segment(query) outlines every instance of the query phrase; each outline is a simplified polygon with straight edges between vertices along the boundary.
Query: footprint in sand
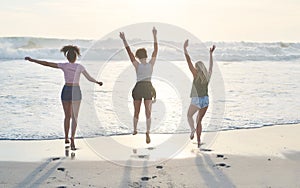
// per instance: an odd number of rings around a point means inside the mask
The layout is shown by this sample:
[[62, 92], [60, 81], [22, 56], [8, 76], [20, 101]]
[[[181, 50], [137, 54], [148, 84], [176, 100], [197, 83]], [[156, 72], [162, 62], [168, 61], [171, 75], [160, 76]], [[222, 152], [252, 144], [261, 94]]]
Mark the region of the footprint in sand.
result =
[[56, 158], [52, 158], [52, 161], [55, 161], [61, 159], [58, 157], [54, 157]]
[[156, 148], [154, 147], [149, 147], [146, 149], [150, 150], [154, 150]]
[[201, 148], [203, 149], [200, 149], [200, 151], [209, 152], [214, 151], [210, 149]]
[[217, 163], [219, 164], [215, 164], [214, 167], [222, 167], [229, 168], [230, 166], [224, 163]]
[[134, 182], [130, 185], [128, 186], [130, 187], [140, 187], [140, 184], [138, 182]]
[[137, 154], [129, 156], [132, 158], [145, 159], [149, 159], [150, 156], [148, 155], [135, 155]]
[[156, 166], [157, 169], [163, 169], [163, 166]]
[[65, 170], [65, 168], [61, 167], [57, 168], [58, 171], [60, 171], [64, 172]]
[[132, 149], [133, 154], [129, 156], [132, 158], [145, 159], [149, 159], [150, 155], [148, 154], [138, 154], [138, 150], [134, 148], [133, 151]]
[[144, 181], [149, 181], [150, 179], [154, 179], [158, 177], [155, 175], [151, 177], [142, 177], [141, 180]]
[[223, 158], [223, 160], [229, 159], [222, 154], [217, 154], [217, 156], [215, 157], [219, 158]]
[[147, 181], [152, 178], [149, 177], [142, 177], [141, 180], [143, 181]]
[[138, 158], [143, 159], [148, 159], [149, 157], [149, 155], [138, 155]]

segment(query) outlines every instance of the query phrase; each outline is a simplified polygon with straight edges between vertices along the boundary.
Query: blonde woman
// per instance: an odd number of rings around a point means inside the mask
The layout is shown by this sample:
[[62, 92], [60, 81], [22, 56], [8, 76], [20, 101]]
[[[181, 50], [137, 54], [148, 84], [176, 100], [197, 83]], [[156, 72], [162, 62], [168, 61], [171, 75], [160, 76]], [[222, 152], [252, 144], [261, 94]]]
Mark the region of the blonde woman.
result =
[[[215, 45], [212, 46], [209, 51], [210, 56], [209, 63], [209, 68], [208, 72], [203, 62], [199, 61], [195, 64], [195, 66], [192, 64], [191, 59], [189, 55], [187, 50], [188, 44], [188, 40], [186, 40], [184, 44], [184, 54], [190, 70], [193, 75], [193, 83], [191, 93], [190, 95], [191, 99], [191, 103], [188, 110], [187, 117], [189, 125], [191, 129], [190, 139], [194, 138], [195, 131], [197, 135], [198, 147], [200, 147], [201, 141], [200, 136], [201, 138], [202, 128], [202, 120], [208, 108], [209, 103], [208, 90], [208, 85], [212, 74], [213, 62], [213, 58], [212, 56], [215, 49]], [[198, 112], [196, 121], [197, 125], [195, 130], [193, 116], [196, 112]]]

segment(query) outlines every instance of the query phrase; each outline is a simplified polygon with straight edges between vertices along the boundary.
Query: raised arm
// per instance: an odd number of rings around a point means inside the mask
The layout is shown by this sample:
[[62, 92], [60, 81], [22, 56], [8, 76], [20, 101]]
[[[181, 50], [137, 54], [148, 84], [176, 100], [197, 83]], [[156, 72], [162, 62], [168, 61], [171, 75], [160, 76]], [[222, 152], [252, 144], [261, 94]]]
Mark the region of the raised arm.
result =
[[120, 37], [122, 40], [127, 52], [132, 63], [137, 70], [138, 64], [138, 63], [134, 56], [134, 54], [132, 53], [130, 48], [126, 40], [126, 38], [124, 32], [120, 32]]
[[187, 39], [184, 43], [184, 52], [186, 60], [188, 64], [189, 68], [193, 75], [193, 77], [196, 77], [197, 75], [197, 70], [194, 66], [191, 61], [191, 59], [189, 55], [187, 49], [188, 45], [188, 41]]
[[88, 80], [91, 82], [99, 84], [101, 87], [103, 84], [103, 83], [96, 80], [91, 76], [89, 74], [85, 69], [82, 73], [83, 73], [83, 74], [86, 78]]
[[212, 74], [213, 62], [213, 56], [212, 55], [216, 47], [214, 44], [210, 49], [209, 53], [210, 53], [209, 68], [209, 72], [208, 70], [209, 74], [209, 80]]
[[28, 61], [36, 63], [44, 66], [48, 66], [54, 68], [58, 68], [57, 63], [55, 63], [44, 61], [33, 59], [29, 57], [25, 57], [25, 60], [29, 60]]
[[153, 32], [154, 42], [154, 50], [152, 54], [152, 56], [150, 62], [152, 65], [153, 67], [154, 65], [155, 64], [158, 51], [158, 47], [157, 36], [157, 31], [155, 27], [153, 27], [152, 34]]

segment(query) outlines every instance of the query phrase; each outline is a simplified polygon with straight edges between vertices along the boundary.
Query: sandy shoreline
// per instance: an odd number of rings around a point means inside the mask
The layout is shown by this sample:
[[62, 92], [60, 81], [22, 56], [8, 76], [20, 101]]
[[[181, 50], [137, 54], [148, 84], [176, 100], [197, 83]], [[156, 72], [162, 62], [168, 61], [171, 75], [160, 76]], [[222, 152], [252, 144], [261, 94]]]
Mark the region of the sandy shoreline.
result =
[[294, 125], [281, 125], [254, 129], [227, 131], [215, 133], [205, 133], [203, 140], [204, 144], [199, 151], [194, 141], [188, 141], [188, 134], [174, 135], [152, 135], [152, 145], [144, 145], [144, 135], [133, 136], [129, 135], [112, 137], [102, 137], [91, 139], [77, 139], [78, 150], [74, 152], [65, 147], [62, 140], [32, 141], [0, 141], [0, 187], [91, 187], [300, 187], [300, 144], [298, 136], [300, 129], [300, 124]]

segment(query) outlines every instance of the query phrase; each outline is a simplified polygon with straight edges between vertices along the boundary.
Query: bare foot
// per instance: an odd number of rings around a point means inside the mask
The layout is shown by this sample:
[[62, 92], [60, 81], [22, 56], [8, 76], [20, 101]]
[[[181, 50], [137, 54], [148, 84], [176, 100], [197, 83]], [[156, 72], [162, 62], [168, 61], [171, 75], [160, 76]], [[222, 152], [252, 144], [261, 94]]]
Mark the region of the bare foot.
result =
[[190, 139], [193, 140], [196, 129], [192, 130], [190, 135]]
[[69, 144], [71, 142], [67, 139], [65, 139], [65, 144]]
[[149, 132], [147, 132], [146, 135], [146, 142], [148, 145], [151, 141], [149, 134]]
[[198, 143], [198, 148], [200, 148], [201, 144], [201, 140], [199, 140]]
[[135, 135], [137, 134], [137, 131], [135, 129], [132, 134]]
[[75, 143], [74, 144], [74, 140], [75, 139], [71, 138], [71, 142], [70, 147], [71, 145], [71, 150], [76, 150]]

